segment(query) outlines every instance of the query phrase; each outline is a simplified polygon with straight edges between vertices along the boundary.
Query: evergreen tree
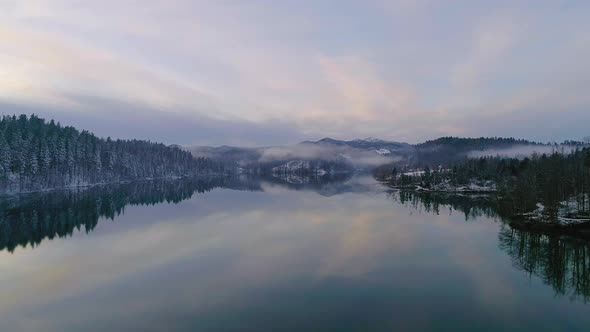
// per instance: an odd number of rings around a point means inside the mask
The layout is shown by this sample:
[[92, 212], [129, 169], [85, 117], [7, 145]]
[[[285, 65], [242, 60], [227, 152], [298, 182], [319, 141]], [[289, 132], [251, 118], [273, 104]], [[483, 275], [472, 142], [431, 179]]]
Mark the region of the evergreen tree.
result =
[[512, 210], [513, 215], [532, 211], [537, 208], [538, 203], [544, 205], [544, 211], [550, 220], [555, 220], [561, 208], [574, 207], [579, 215], [588, 215], [590, 211], [590, 148], [577, 148], [574, 152], [568, 153], [556, 151], [549, 155], [534, 155], [530, 158], [525, 158], [521, 160], [514, 158], [486, 157], [471, 159], [466, 159], [454, 163], [450, 169], [440, 169], [430, 170], [427, 166], [422, 174], [416, 173], [411, 176], [404, 175], [394, 176], [388, 180], [390, 184], [403, 187], [414, 187], [418, 186], [436, 191], [438, 187], [443, 191], [450, 186], [466, 186], [472, 184], [486, 184], [493, 183], [498, 191], [498, 203]]
[[64, 127], [53, 121], [48, 122], [34, 115], [30, 116], [4, 116], [0, 121], [0, 191], [18, 190], [32, 190], [86, 184], [126, 181], [138, 179], [208, 175], [222, 173], [224, 166], [205, 158], [194, 158], [190, 153], [179, 148], [146, 141], [101, 139], [86, 131], [81, 132], [72, 127]]

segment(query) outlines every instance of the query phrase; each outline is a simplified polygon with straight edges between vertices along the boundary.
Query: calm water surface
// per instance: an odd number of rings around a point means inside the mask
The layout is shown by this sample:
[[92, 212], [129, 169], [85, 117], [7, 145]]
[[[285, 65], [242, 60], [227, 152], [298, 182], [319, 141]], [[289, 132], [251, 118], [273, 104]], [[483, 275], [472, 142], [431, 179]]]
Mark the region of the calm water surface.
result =
[[56, 193], [4, 199], [0, 205], [3, 215], [0, 227], [0, 331], [588, 331], [590, 327], [588, 244], [513, 232], [490, 213], [470, 212], [470, 217], [445, 205], [433, 208], [430, 203], [407, 202], [367, 178], [355, 178], [342, 182], [305, 187], [280, 185], [268, 182], [233, 185], [210, 183], [197, 189], [188, 185], [159, 185], [121, 186], [113, 189], [97, 188], [67, 195]]

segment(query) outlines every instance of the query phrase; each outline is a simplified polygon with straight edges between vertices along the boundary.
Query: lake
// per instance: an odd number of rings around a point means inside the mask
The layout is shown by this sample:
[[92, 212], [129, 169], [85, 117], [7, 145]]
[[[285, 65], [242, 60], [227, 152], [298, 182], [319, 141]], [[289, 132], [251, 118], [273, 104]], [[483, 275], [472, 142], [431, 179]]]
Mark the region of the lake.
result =
[[0, 331], [588, 331], [590, 320], [590, 248], [586, 241], [512, 231], [494, 212], [483, 197], [435, 198], [391, 191], [365, 176], [305, 184], [263, 180], [230, 180], [151, 182], [5, 197], [0, 200]]

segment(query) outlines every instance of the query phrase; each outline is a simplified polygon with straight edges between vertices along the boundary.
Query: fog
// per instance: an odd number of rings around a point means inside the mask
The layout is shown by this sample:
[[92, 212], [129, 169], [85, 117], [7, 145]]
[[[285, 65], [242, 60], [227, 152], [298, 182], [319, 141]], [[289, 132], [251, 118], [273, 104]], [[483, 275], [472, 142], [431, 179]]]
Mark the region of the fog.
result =
[[563, 153], [570, 153], [575, 150], [575, 146], [559, 144], [561, 145], [516, 145], [509, 148], [499, 149], [476, 150], [468, 152], [467, 156], [471, 158], [475, 158], [491, 156], [495, 156], [515, 158], [523, 158], [532, 156], [534, 154], [550, 154], [554, 152]]
[[347, 146], [327, 145], [305, 144], [299, 144], [291, 146], [271, 147], [264, 149], [259, 160], [261, 162], [278, 161], [292, 159], [318, 159], [330, 161], [340, 161], [349, 160], [353, 165], [364, 166], [375, 166], [399, 160], [399, 157], [386, 155], [381, 155], [374, 151], [368, 151], [357, 149]]

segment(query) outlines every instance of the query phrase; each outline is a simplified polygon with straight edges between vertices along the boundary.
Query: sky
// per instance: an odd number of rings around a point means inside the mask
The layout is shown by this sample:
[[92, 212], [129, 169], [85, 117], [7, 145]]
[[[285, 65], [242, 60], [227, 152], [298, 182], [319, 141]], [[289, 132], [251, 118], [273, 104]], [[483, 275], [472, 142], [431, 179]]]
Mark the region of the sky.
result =
[[94, 132], [100, 137], [138, 138], [184, 145], [280, 145], [329, 136], [340, 139], [371, 137], [414, 143], [442, 136], [509, 136], [544, 141], [579, 140], [590, 135], [590, 1], [514, 1], [372, 0], [357, 1], [255, 0], [248, 1], [122, 0], [0, 0], [0, 114], [35, 114]]

